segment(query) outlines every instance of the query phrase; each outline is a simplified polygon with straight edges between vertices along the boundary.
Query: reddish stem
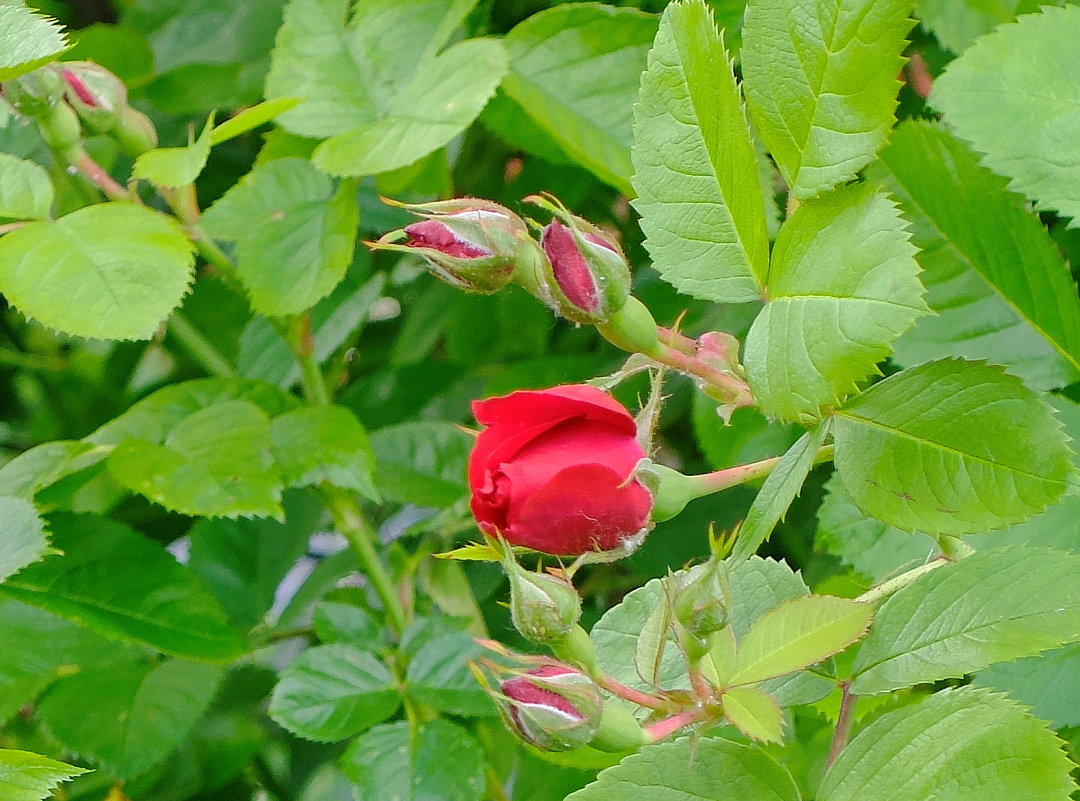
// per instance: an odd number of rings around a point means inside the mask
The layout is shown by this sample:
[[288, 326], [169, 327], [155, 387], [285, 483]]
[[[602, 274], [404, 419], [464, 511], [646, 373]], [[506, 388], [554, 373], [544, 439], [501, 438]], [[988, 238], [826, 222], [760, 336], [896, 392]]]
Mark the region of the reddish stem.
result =
[[645, 729], [650, 742], [656, 742], [665, 738], [677, 731], [701, 720], [704, 712], [698, 710], [680, 713], [660, 721]]
[[847, 743], [853, 718], [853, 711], [858, 697], [850, 691], [850, 682], [844, 680], [840, 685], [842, 692], [842, 698], [835, 731], [826, 760], [826, 769], [828, 769], [839, 755]]
[[661, 700], [625, 685], [610, 677], [604, 676], [598, 682], [602, 687], [614, 695], [643, 707], [651, 709], [660, 709], [665, 705]]
[[112, 200], [130, 201], [132, 199], [127, 190], [116, 181], [84, 151], [80, 150], [79, 154], [71, 160], [71, 165], [77, 170], [79, 174], [99, 188], [106, 196]]
[[733, 409], [753, 405], [754, 401], [745, 382], [731, 374], [707, 365], [694, 355], [689, 354], [680, 349], [683, 344], [680, 340], [675, 347], [661, 342], [660, 352], [648, 354], [656, 361], [702, 380], [706, 394], [728, 405]]

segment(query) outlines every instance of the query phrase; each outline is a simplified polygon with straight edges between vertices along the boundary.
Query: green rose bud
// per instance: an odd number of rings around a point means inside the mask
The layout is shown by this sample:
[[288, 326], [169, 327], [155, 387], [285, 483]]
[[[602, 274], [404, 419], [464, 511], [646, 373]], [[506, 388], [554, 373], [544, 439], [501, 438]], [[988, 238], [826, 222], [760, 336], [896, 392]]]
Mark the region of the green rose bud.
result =
[[726, 565], [721, 560], [714, 557], [703, 565], [693, 568], [683, 576], [673, 598], [673, 610], [676, 618], [683, 627], [698, 638], [705, 638], [724, 627], [728, 620], [728, 611], [730, 603], [730, 590]]
[[121, 111], [127, 104], [127, 92], [123, 82], [108, 70], [92, 62], [67, 62], [59, 65], [59, 73], [65, 84], [64, 97], [78, 115], [86, 131], [92, 134], [106, 134], [121, 123]]
[[570, 581], [545, 573], [539, 573], [526, 570], [516, 563], [511, 556], [503, 561], [510, 580], [510, 606], [512, 622], [517, 630], [527, 639], [534, 643], [551, 645], [564, 641], [573, 629], [581, 615], [581, 598]]

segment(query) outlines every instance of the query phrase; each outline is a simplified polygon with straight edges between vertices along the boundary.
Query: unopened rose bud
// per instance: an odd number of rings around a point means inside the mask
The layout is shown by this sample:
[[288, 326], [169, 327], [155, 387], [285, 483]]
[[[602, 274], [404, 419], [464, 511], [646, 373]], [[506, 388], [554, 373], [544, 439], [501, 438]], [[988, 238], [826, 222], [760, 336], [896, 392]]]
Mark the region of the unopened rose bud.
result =
[[49, 114], [62, 101], [65, 84], [51, 64], [21, 76], [14, 80], [4, 83], [4, 92], [6, 98], [16, 112], [22, 116], [34, 118]]
[[92, 62], [66, 62], [59, 66], [60, 75], [65, 84], [64, 97], [79, 116], [86, 131], [93, 134], [104, 134], [114, 129], [121, 122], [121, 110], [127, 103], [127, 92], [123, 82], [108, 70]]
[[675, 592], [673, 604], [675, 617], [690, 633], [699, 638], [704, 638], [724, 627], [728, 621], [728, 611], [730, 603], [727, 569], [723, 561], [712, 557], [706, 564], [693, 569], [684, 576], [679, 589]]
[[501, 684], [501, 704], [510, 727], [524, 739], [542, 750], [551, 751], [564, 751], [587, 745], [599, 731], [603, 713], [603, 700], [598, 686], [585, 675], [564, 665], [551, 664], [539, 667]]
[[535, 257], [529, 250], [536, 250], [536, 244], [529, 238], [526, 224], [517, 215], [496, 203], [476, 198], [460, 198], [453, 200], [401, 206], [427, 219], [386, 234], [370, 247], [414, 253], [424, 258], [436, 276], [459, 288], [481, 292], [493, 292], [510, 283], [519, 259]]
[[528, 571], [517, 564], [511, 554], [504, 562], [510, 581], [510, 607], [512, 622], [522, 636], [534, 643], [551, 645], [563, 642], [573, 629], [581, 615], [581, 598], [570, 582], [550, 574]]
[[630, 289], [630, 272], [626, 259], [613, 239], [595, 225], [566, 211], [561, 205], [540, 197], [525, 198], [551, 211], [557, 217], [541, 231], [541, 247], [546, 257], [546, 268], [542, 276], [531, 276], [531, 285], [525, 286], [558, 314], [574, 322], [593, 324], [605, 322], [625, 304]]
[[156, 129], [150, 119], [144, 114], [131, 107], [126, 105], [121, 108], [120, 115], [120, 123], [108, 133], [109, 135], [127, 155], [137, 157], [148, 151], [157, 147], [158, 141]]

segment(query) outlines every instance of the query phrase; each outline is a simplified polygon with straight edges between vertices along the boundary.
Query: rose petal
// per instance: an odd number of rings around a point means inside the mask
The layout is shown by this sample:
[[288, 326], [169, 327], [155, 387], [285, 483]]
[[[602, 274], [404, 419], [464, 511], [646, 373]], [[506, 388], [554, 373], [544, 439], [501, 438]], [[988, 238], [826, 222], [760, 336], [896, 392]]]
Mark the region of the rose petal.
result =
[[468, 465], [468, 478], [470, 489], [475, 492], [483, 488], [491, 471], [497, 469], [499, 465], [513, 458], [521, 448], [562, 422], [558, 420], [552, 420], [530, 427], [508, 432], [506, 426], [499, 425], [487, 428], [478, 435], [470, 455]]
[[638, 533], [646, 524], [652, 502], [651, 496], [636, 480], [624, 485], [627, 475], [618, 473], [605, 465], [579, 464], [561, 471], [525, 503], [511, 508], [507, 527], [503, 532], [508, 542], [552, 554], [571, 556], [594, 550], [610, 550], [618, 546], [622, 540]]
[[537, 391], [517, 391], [505, 396], [472, 402], [473, 414], [481, 424], [491, 426], [499, 424], [528, 427], [552, 420], [560, 420], [583, 415], [589, 419], [607, 422], [618, 430], [633, 435], [636, 431], [636, 426], [630, 413], [608, 394], [594, 387], [586, 385], [565, 385]]

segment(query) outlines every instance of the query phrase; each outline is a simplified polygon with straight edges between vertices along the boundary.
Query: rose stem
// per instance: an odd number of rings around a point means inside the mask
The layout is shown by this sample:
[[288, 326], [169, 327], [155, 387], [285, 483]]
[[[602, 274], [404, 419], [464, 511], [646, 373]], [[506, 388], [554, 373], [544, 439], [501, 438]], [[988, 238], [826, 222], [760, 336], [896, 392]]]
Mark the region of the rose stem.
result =
[[854, 707], [858, 697], [850, 691], [850, 685], [849, 681], [842, 681], [840, 685], [842, 696], [836, 727], [825, 764], [826, 769], [835, 761], [847, 742], [852, 722]]
[[702, 719], [703, 714], [701, 709], [677, 714], [653, 724], [645, 729], [650, 742], [656, 742], [665, 738], [676, 731], [697, 722]]
[[629, 687], [608, 676], [602, 676], [597, 680], [599, 685], [613, 694], [619, 697], [643, 707], [653, 709], [661, 709], [664, 705], [662, 701], [645, 693]]
[[952, 562], [957, 561], [973, 554], [975, 550], [958, 538], [945, 535], [938, 539], [943, 552], [933, 559], [912, 569], [898, 575], [870, 589], [855, 599], [865, 603], [875, 603], [893, 594], [907, 586], [923, 575]]
[[114, 180], [85, 150], [78, 148], [77, 155], [69, 159], [70, 165], [82, 176], [96, 187], [111, 200], [128, 201], [133, 201], [133, 198], [126, 189]]
[[658, 348], [647, 354], [653, 360], [699, 379], [705, 383], [704, 390], [709, 396], [730, 406], [734, 409], [755, 404], [746, 382], [733, 375], [707, 365], [695, 356], [685, 352], [678, 346], [669, 345], [661, 341]]
[[[769, 475], [781, 461], [782, 457], [772, 457], [760, 461], [723, 469], [709, 473], [686, 477], [698, 485], [699, 491], [694, 497], [699, 497], [718, 492]], [[819, 464], [832, 459], [833, 455], [833, 446], [828, 445], [821, 448], [815, 458], [814, 463]]]

